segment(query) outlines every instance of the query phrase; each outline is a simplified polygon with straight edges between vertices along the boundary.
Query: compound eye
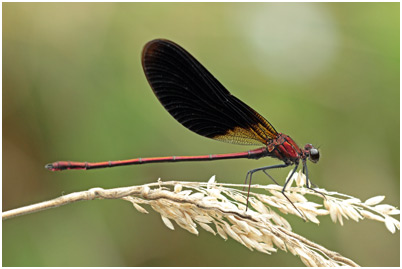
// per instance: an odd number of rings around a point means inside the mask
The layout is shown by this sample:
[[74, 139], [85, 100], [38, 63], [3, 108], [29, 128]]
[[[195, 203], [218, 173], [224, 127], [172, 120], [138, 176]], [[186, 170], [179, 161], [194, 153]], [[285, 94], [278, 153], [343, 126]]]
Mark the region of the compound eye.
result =
[[320, 154], [319, 153], [318, 149], [314, 148], [311, 148], [310, 151], [309, 158], [311, 162], [316, 163], [319, 161]]

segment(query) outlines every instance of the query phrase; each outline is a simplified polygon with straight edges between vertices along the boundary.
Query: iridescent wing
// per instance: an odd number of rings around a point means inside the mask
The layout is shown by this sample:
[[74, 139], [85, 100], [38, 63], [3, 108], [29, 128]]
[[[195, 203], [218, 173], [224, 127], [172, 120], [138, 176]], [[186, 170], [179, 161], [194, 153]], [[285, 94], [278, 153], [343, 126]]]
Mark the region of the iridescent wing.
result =
[[142, 58], [143, 68], [148, 81], [156, 96], [168, 112], [185, 127], [198, 134], [210, 138], [231, 143], [248, 145], [255, 144], [266, 144], [268, 140], [275, 138], [278, 133], [270, 123], [258, 113], [233, 95], [205, 68], [191, 55], [180, 46], [170, 41], [162, 39], [157, 39], [147, 43], [143, 49]]

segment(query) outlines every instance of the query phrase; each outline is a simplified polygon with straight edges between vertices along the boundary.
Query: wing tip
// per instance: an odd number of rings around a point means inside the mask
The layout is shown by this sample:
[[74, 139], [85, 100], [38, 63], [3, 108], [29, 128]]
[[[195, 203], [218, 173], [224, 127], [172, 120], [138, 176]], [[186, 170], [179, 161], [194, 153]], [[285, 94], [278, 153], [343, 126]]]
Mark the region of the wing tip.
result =
[[180, 46], [175, 43], [174, 42], [167, 39], [161, 38], [157, 38], [147, 42], [144, 46], [141, 55], [141, 61], [144, 72], [146, 73], [146, 62], [147, 58], [150, 59], [149, 57], [153, 57], [152, 56], [156, 50], [162, 46]]
[[170, 40], [162, 38], [157, 38], [150, 41], [149, 41], [144, 45], [142, 53], [142, 59], [144, 59], [144, 56], [147, 54], [152, 54], [154, 50], [163, 45], [170, 45], [179, 46], [179, 45]]

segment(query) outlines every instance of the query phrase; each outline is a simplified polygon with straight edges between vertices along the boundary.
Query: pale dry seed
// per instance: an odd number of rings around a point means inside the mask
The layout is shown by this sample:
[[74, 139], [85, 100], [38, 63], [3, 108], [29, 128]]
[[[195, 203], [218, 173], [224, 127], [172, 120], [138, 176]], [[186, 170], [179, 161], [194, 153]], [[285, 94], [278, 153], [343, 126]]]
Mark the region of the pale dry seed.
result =
[[364, 203], [369, 206], [373, 206], [378, 204], [384, 200], [385, 198], [385, 196], [384, 195], [380, 195], [378, 196], [377, 196], [367, 199]]
[[216, 233], [208, 224], [201, 222], [197, 223], [205, 230], [213, 234], [214, 235], [216, 235]]
[[[215, 180], [211, 178], [207, 184], [199, 185], [195, 183], [180, 183], [180, 188], [175, 184], [171, 193], [168, 188], [164, 187], [167, 191], [165, 195], [180, 195], [181, 203], [169, 202], [170, 197], [149, 202], [144, 201], [161, 214], [165, 223], [166, 218], [172, 219], [181, 227], [197, 235], [197, 224], [208, 232], [219, 235], [227, 241], [228, 235], [248, 248], [267, 253], [275, 251], [274, 245], [280, 249], [287, 250], [297, 254], [304, 263], [311, 265], [345, 265], [341, 262], [332, 260], [329, 256], [325, 257], [317, 253], [317, 249], [310, 248], [297, 240], [287, 238], [277, 227], [283, 227], [290, 232], [291, 227], [287, 220], [271, 209], [273, 207], [286, 214], [300, 215], [284, 196], [281, 192], [280, 186], [272, 185], [265, 186], [253, 185], [252, 187], [268, 190], [271, 195], [250, 192], [249, 209], [245, 212], [246, 192], [225, 187], [225, 184], [217, 184]], [[290, 186], [286, 193], [300, 211], [303, 211], [309, 221], [319, 224], [317, 216], [330, 215], [333, 221], [343, 224], [343, 218], [357, 221], [366, 218], [384, 222], [388, 230], [395, 232], [399, 227], [399, 221], [389, 216], [391, 212], [400, 213], [397, 209], [388, 205], [377, 205], [384, 199], [380, 196], [367, 199], [363, 204], [359, 199], [334, 192], [328, 192], [323, 189], [319, 189], [326, 197], [321, 204], [309, 202], [304, 194], [313, 195], [322, 198], [322, 196], [310, 190], [300, 187], [294, 187]], [[296, 173], [292, 178], [298, 184], [302, 184], [305, 179], [300, 173]], [[158, 189], [148, 191], [147, 195], [158, 194]], [[214, 223], [216, 231], [210, 226], [206, 223]], [[246, 218], [258, 219], [257, 223]], [[172, 226], [167, 222], [166, 226]], [[165, 183], [160, 183], [163, 187]]]
[[174, 227], [171, 221], [166, 217], [162, 215], [161, 216], [163, 222], [169, 229], [174, 230]]
[[182, 185], [180, 184], [176, 184], [174, 187], [174, 191], [175, 193], [179, 193], [182, 189]]

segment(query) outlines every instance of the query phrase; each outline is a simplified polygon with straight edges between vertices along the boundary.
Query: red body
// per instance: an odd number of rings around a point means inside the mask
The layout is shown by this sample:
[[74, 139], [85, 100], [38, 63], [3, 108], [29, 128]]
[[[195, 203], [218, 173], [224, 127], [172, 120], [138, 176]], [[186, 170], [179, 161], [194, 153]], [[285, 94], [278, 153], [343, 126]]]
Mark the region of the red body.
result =
[[49, 164], [45, 167], [50, 170], [55, 171], [75, 169], [82, 169], [86, 170], [91, 169], [111, 167], [139, 164], [152, 163], [167, 162], [190, 161], [201, 161], [216, 160], [241, 158], [256, 159], [267, 156], [276, 158], [284, 162], [289, 165], [291, 164], [298, 163], [301, 158], [304, 158], [305, 154], [289, 136], [279, 133], [277, 138], [269, 140], [266, 147], [263, 147], [248, 151], [237, 153], [204, 155], [198, 156], [177, 156], [163, 157], [141, 158], [117, 161], [110, 161], [93, 163], [87, 162], [60, 161]]
[[[264, 147], [248, 151], [237, 153], [196, 156], [178, 156], [151, 158], [140, 158], [127, 160], [102, 162], [95, 163], [62, 161], [48, 164], [44, 167], [50, 170], [55, 171], [71, 169], [89, 169], [158, 162], [197, 161], [243, 158], [256, 159], [268, 156], [279, 159], [284, 162], [286, 166], [294, 164], [297, 166], [302, 158], [304, 170], [306, 167], [305, 162], [308, 157], [313, 162], [317, 162], [319, 158], [319, 151], [309, 143], [302, 150], [289, 136], [277, 132], [273, 126], [261, 115], [233, 95], [204, 67], [189, 53], [177, 44], [171, 41], [163, 39], [156, 39], [147, 43], [144, 47], [142, 55], [142, 64], [145, 75], [155, 95], [167, 111], [186, 128], [202, 136], [221, 141], [244, 145], [259, 144]], [[256, 169], [249, 171], [251, 180], [251, 174], [262, 169]]]
[[303, 158], [304, 154], [303, 152], [293, 140], [293, 139], [286, 135], [281, 133], [280, 132], [276, 138], [268, 141], [267, 145], [267, 149], [269, 153], [268, 156], [274, 157], [283, 161], [287, 164], [297, 163], [300, 158]]

